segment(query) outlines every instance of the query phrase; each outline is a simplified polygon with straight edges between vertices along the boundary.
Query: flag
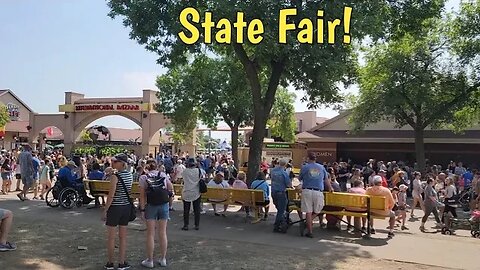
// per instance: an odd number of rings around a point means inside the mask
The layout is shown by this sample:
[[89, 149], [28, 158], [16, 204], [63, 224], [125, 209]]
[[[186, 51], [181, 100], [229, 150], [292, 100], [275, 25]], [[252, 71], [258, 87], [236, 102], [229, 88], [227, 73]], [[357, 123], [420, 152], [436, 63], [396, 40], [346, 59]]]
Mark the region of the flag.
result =
[[47, 136], [51, 137], [52, 135], [53, 137], [53, 128], [52, 127], [48, 127], [47, 130]]

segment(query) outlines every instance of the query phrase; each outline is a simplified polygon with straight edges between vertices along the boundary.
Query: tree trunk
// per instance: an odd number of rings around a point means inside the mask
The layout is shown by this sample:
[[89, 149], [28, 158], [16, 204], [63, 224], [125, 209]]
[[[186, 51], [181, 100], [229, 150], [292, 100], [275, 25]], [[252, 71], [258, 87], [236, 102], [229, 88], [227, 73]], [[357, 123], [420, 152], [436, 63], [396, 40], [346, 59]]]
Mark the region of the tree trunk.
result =
[[247, 176], [248, 186], [254, 180], [259, 170], [259, 167], [261, 162], [261, 158], [263, 146], [263, 141], [264, 139], [267, 120], [267, 116], [266, 116], [264, 111], [254, 111], [255, 122], [254, 129], [253, 128], [252, 137], [249, 146], [248, 171]]
[[424, 129], [422, 128], [416, 127], [414, 133], [415, 131], [415, 145], [416, 159], [418, 170], [419, 171], [423, 173], [425, 172], [426, 163], [425, 156], [424, 134]]
[[238, 161], [238, 143], [239, 133], [239, 129], [238, 125], [234, 125], [236, 126], [231, 127], [231, 138], [232, 154], [232, 158], [236, 167], [238, 168], [242, 167], [242, 164], [239, 164]]

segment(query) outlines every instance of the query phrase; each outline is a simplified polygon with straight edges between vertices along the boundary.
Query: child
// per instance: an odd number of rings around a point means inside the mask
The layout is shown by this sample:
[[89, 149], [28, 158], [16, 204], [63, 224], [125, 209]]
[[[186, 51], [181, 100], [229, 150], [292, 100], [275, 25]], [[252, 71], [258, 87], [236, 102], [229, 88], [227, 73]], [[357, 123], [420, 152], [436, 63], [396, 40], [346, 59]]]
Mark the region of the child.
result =
[[398, 215], [397, 222], [402, 222], [402, 225], [401, 229], [404, 230], [408, 230], [408, 229], [405, 225], [407, 215], [406, 210], [407, 206], [406, 202], [407, 198], [407, 194], [406, 192], [408, 188], [406, 185], [403, 184], [399, 186], [399, 191], [397, 195], [397, 200], [399, 216]]

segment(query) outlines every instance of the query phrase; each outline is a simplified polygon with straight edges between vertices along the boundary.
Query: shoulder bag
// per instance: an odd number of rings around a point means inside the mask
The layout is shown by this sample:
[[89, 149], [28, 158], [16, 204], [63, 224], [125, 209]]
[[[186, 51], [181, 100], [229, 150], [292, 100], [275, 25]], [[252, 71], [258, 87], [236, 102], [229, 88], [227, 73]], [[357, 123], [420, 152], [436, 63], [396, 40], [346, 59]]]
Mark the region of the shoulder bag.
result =
[[207, 185], [203, 179], [202, 180], [201, 174], [201, 170], [199, 167], [198, 171], [199, 169], [199, 190], [201, 194], [207, 193], [208, 188]]
[[137, 216], [136, 215], [136, 209], [131, 198], [127, 188], [123, 180], [118, 173], [117, 175], [116, 173], [117, 178], [121, 183], [125, 194], [127, 194], [130, 205], [130, 211], [129, 220], [130, 222], [135, 220]]

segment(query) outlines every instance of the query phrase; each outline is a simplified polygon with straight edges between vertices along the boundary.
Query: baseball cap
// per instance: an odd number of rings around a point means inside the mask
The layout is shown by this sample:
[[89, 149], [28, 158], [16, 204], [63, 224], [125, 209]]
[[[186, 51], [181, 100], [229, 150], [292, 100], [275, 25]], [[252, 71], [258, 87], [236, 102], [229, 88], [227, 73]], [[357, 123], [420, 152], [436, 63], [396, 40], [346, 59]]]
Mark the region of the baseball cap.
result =
[[128, 163], [128, 156], [125, 154], [121, 153], [116, 155], [112, 158], [112, 162], [118, 161], [126, 163]]
[[74, 161], [68, 161], [67, 166], [75, 167], [76, 169], [77, 166]]
[[196, 162], [195, 158], [190, 158], [187, 160], [187, 164], [188, 166], [192, 166], [196, 165], [197, 162]]

